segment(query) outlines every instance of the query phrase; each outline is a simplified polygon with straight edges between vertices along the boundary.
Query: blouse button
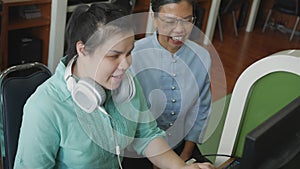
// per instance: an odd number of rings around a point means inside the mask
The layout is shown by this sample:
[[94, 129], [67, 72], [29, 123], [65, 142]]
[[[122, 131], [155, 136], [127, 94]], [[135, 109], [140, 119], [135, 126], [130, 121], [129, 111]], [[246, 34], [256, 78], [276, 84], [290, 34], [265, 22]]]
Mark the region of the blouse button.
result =
[[173, 110], [171, 113], [171, 115], [175, 115], [176, 114]]
[[176, 77], [177, 76], [176, 73], [172, 73], [174, 74], [171, 76]]
[[174, 86], [172, 86], [171, 89], [174, 90], [177, 88]]
[[174, 103], [176, 102], [176, 99], [173, 99], [171, 100], [173, 104]]
[[173, 126], [173, 123], [169, 123], [169, 126]]
[[175, 63], [178, 61], [175, 59], [174, 58], [172, 62]]

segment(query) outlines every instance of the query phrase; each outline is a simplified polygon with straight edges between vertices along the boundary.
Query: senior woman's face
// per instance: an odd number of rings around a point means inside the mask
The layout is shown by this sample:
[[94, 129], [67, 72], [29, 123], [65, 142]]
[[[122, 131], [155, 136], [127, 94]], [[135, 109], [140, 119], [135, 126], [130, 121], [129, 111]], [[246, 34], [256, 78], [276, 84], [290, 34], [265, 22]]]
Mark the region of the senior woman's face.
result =
[[90, 60], [90, 69], [93, 73], [92, 78], [105, 88], [112, 90], [118, 88], [122, 80], [124, 74], [131, 64], [131, 52], [134, 46], [134, 36], [132, 31], [131, 33], [114, 35], [101, 46], [102, 47], [97, 48]]
[[182, 1], [178, 3], [172, 3], [161, 6], [158, 13], [157, 12], [157, 17], [153, 17], [153, 19], [154, 23], [157, 28], [159, 35], [158, 34], [158, 39], [161, 45], [172, 53], [174, 53], [182, 46], [184, 42], [189, 36], [193, 27], [194, 18], [193, 17], [193, 6], [189, 3], [186, 1]]

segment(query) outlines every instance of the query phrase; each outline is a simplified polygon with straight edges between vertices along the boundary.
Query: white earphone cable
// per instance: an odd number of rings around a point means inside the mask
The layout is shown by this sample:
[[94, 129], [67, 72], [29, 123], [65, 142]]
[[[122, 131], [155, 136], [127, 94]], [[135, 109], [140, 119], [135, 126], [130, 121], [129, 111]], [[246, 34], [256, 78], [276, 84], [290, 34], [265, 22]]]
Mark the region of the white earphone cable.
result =
[[116, 147], [115, 146], [116, 150], [116, 153], [120, 169], [124, 169], [122, 167], [120, 156], [120, 149], [117, 136], [116, 129], [116, 121], [110, 116], [112, 115], [109, 115], [103, 107], [99, 106], [97, 106], [98, 109], [105, 114], [112, 120], [113, 124], [113, 133], [115, 141]]

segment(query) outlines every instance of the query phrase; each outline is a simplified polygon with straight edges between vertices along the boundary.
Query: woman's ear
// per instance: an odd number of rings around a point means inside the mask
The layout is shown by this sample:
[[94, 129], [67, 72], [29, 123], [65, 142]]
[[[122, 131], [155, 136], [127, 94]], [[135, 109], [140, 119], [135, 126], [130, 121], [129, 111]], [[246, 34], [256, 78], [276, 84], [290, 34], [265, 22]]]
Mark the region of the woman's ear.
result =
[[86, 55], [84, 51], [84, 43], [82, 41], [78, 41], [76, 44], [76, 48], [78, 55], [85, 56]]

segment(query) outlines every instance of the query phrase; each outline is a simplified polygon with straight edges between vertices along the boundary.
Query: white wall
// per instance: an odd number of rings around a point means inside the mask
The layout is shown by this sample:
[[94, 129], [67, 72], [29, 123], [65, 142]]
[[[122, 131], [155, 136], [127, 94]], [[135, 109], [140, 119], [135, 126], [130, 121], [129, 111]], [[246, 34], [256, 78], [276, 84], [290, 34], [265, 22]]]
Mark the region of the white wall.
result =
[[60, 59], [63, 55], [64, 45], [64, 36], [66, 19], [67, 1], [68, 0], [52, 0], [51, 15], [50, 36], [49, 46], [48, 61], [48, 67], [53, 73]]

